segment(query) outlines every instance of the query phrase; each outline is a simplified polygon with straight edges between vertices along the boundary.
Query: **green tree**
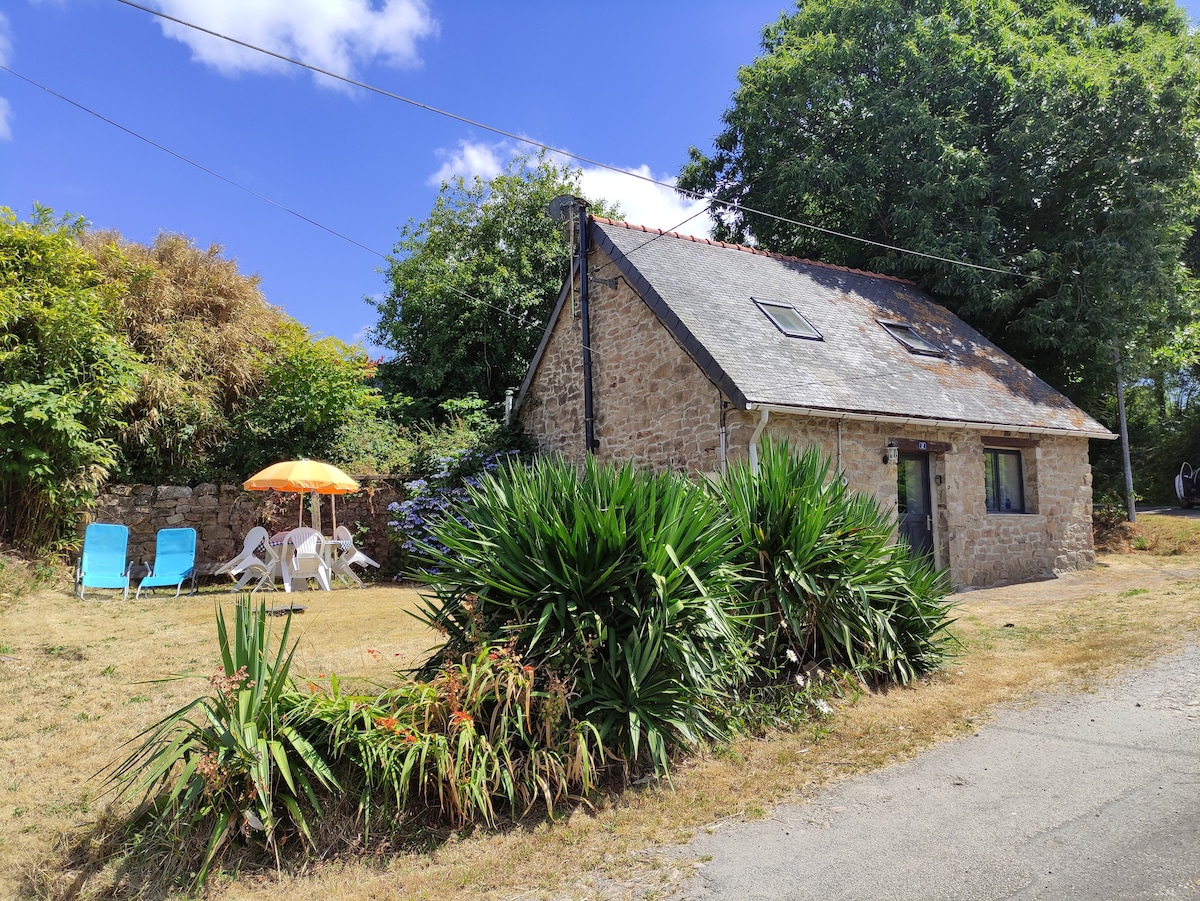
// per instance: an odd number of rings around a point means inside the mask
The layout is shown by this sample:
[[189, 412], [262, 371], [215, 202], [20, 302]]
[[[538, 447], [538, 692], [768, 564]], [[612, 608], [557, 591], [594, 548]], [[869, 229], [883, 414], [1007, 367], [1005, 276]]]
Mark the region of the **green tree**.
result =
[[537, 347], [569, 265], [571, 248], [561, 226], [546, 215], [550, 200], [565, 193], [580, 196], [579, 170], [559, 166], [545, 154], [536, 157], [518, 156], [496, 178], [467, 181], [460, 176], [444, 184], [429, 216], [419, 224], [411, 220], [403, 228], [387, 273], [392, 288], [386, 297], [373, 302], [379, 314], [372, 340], [395, 352], [395, 358], [382, 366], [380, 375], [389, 392], [411, 397], [410, 414], [420, 418], [442, 415], [442, 402], [475, 394], [489, 404], [503, 400], [506, 388], [518, 386]]
[[376, 434], [376, 418], [384, 408], [384, 399], [370, 383], [376, 367], [361, 348], [332, 337], [313, 339], [302, 325], [292, 322], [277, 330], [270, 356], [264, 360], [266, 383], [238, 418], [237, 439], [226, 443], [224, 458], [228, 470], [247, 475], [277, 460], [307, 457], [354, 465], [351, 452], [336, 453], [338, 448], [346, 448], [345, 428], [361, 428], [364, 434]]
[[159, 484], [166, 482], [188, 483], [214, 477], [213, 456], [229, 441], [237, 441], [236, 418], [267, 384], [267, 362], [274, 353], [276, 338], [291, 320], [279, 309], [268, 304], [258, 288], [259, 277], [240, 274], [235, 260], [224, 258], [221, 246], [199, 247], [189, 237], [163, 233], [149, 246], [127, 241], [115, 232], [93, 232], [83, 236], [84, 246], [90, 249], [120, 294], [120, 330], [147, 364], [137, 385], [137, 395], [123, 413], [127, 422], [121, 433], [122, 459], [116, 478]]
[[81, 218], [55, 218], [50, 210], [37, 206], [29, 222], [21, 222], [8, 208], [0, 208], [0, 540], [30, 553], [57, 549], [70, 540], [78, 512], [93, 502], [96, 490], [116, 463], [121, 411], [134, 395], [134, 385], [142, 370], [138, 356], [120, 335], [118, 294], [77, 240], [84, 226]]
[[[1139, 352], [1156, 348], [1193, 309], [1189, 272], [1179, 262], [1198, 208], [1197, 113], [1200, 102], [1200, 57], [1182, 11], [1169, 0], [808, 0], [764, 30], [763, 55], [739, 71], [739, 85], [711, 157], [693, 148], [679, 185], [736, 206], [713, 205], [722, 239], [754, 240], [763, 248], [912, 278], [1085, 407], [1099, 413], [1114, 384], [1114, 350], [1121, 349], [1130, 375]], [[879, 242], [1001, 271], [973, 269], [942, 260], [903, 254], [737, 210], [748, 207]]]

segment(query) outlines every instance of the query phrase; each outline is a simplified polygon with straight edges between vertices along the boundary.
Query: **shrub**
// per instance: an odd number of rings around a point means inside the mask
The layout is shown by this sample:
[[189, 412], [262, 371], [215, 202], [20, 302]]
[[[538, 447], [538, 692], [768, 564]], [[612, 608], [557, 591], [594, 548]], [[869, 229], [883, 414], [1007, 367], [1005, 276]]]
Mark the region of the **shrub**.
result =
[[540, 800], [551, 813], [558, 802], [591, 792], [603, 760], [596, 731], [587, 724], [569, 721], [564, 687], [550, 678], [547, 691], [534, 692], [535, 670], [509, 649], [488, 647], [457, 662], [446, 662], [429, 682], [406, 682], [374, 696], [344, 694], [336, 676], [328, 689], [297, 701], [296, 708], [314, 742], [322, 739], [328, 744], [331, 761], [350, 765], [360, 785], [360, 804], [370, 824], [372, 806], [377, 800], [403, 812], [418, 802], [461, 823], [476, 820], [495, 822], [498, 800], [516, 813], [525, 813]]
[[272, 334], [273, 347], [264, 363], [265, 387], [248, 401], [237, 418], [237, 439], [223, 445], [220, 462], [232, 472], [252, 473], [275, 460], [308, 457], [349, 465], [359, 463], [347, 450], [340, 427], [348, 423], [364, 422], [363, 439], [377, 440], [379, 431], [390, 428], [382, 417], [385, 400], [370, 383], [377, 366], [358, 345], [349, 345], [334, 337], [313, 338], [303, 326], [291, 321]]
[[434, 525], [447, 515], [466, 521], [461, 509], [470, 488], [479, 486], [481, 477], [498, 469], [507, 460], [514, 458], [518, 451], [510, 450], [488, 454], [468, 449], [460, 449], [430, 460], [431, 469], [425, 478], [418, 478], [405, 483], [407, 495], [404, 501], [390, 504], [388, 508], [397, 518], [388, 522], [389, 534], [399, 542], [406, 554], [419, 556], [421, 546], [431, 545], [443, 554], [449, 550], [434, 537]]
[[[679, 476], [599, 465], [590, 458], [578, 474], [574, 465], [543, 458], [528, 468], [504, 467], [472, 489], [456, 512], [435, 522], [420, 549], [433, 598], [427, 598], [422, 618], [447, 636], [446, 653], [454, 660], [483, 646], [510, 645], [525, 659], [567, 685], [571, 717], [594, 726], [605, 748], [633, 764], [647, 762], [665, 772], [671, 748], [724, 734], [720, 723], [704, 711], [719, 708], [720, 692], [747, 675], [743, 629], [725, 604], [735, 573], [729, 562], [734, 549], [729, 521], [699, 485]], [[441, 656], [427, 664], [427, 673], [439, 668]]]
[[[83, 247], [95, 255], [103, 276], [120, 294], [117, 330], [142, 357], [144, 369], [135, 386], [135, 395], [122, 411], [121, 459], [113, 478], [126, 485], [135, 483], [190, 485], [225, 477], [213, 464], [224, 446], [241, 439], [234, 422], [242, 407], [262, 390], [265, 379], [264, 365], [273, 345], [272, 334], [289, 320], [282, 310], [268, 304], [260, 291], [258, 276], [240, 274], [236, 260], [225, 258], [220, 246], [199, 247], [189, 236], [160, 233], [149, 246], [129, 241], [114, 231], [89, 232], [80, 236]], [[238, 470], [238, 476], [255, 470]]]
[[0, 549], [0, 611], [7, 609], [22, 598], [28, 593], [41, 587], [67, 584], [71, 578], [71, 573], [54, 557], [26, 559], [19, 555]]
[[0, 540], [27, 554], [64, 551], [76, 540], [73, 532], [81, 511], [94, 503], [96, 493], [117, 463], [117, 436], [123, 426], [121, 413], [144, 370], [140, 358], [117, 332], [119, 306], [114, 285], [106, 284], [95, 260], [76, 244], [84, 223], [69, 216], [57, 220], [47, 208], [36, 207], [29, 222], [19, 222], [10, 210], [0, 206]]
[[407, 429], [394, 422], [385, 415], [374, 411], [359, 411], [336, 426], [334, 439], [329, 447], [329, 461], [355, 476], [405, 474], [409, 472], [415, 444]]
[[853, 669], [861, 675], [908, 682], [916, 675], [936, 667], [942, 661], [950, 622], [946, 579], [924, 558], [913, 555], [904, 543], [892, 543], [894, 516], [871, 499], [847, 490], [840, 478], [830, 478], [829, 463], [816, 448], [796, 456], [786, 444], [766, 440], [756, 475], [747, 463], [734, 465], [716, 489], [737, 528], [737, 559], [743, 564], [748, 581], [741, 583], [761, 668], [769, 671], [789, 650], [802, 661], [826, 661]]
[[192, 829], [209, 837], [197, 870], [196, 885], [203, 884], [214, 861], [232, 836], [239, 833], [248, 838], [260, 834], [265, 846], [277, 855], [279, 826], [288, 820], [309, 844], [313, 840], [303, 808], [320, 811], [313, 784], [332, 789], [338, 785], [328, 766], [311, 744], [284, 718], [284, 694], [293, 691], [289, 671], [296, 644], [287, 650], [290, 616], [285, 623], [277, 650], [272, 658], [273, 638], [268, 631], [265, 600], [252, 609], [248, 596], [237, 601], [233, 632], [228, 631], [221, 608], [217, 607], [217, 632], [223, 666], [208, 680], [214, 691], [193, 700], [132, 740], [141, 742], [128, 758], [110, 770], [109, 781], [119, 796], [142, 796], [142, 805], [129, 824], [135, 843], [158, 838], [171, 848], [172, 864], [191, 869], [186, 842]]

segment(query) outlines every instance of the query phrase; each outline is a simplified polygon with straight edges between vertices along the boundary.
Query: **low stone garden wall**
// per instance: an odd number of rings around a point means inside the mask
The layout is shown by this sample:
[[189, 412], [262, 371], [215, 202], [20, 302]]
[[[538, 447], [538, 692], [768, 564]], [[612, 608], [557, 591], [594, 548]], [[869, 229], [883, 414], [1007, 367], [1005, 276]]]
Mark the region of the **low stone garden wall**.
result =
[[[157, 530], [164, 528], [194, 527], [197, 532], [197, 566], [203, 574], [240, 552], [245, 534], [255, 526], [264, 526], [272, 533], [298, 525], [300, 503], [308, 496], [270, 491], [244, 491], [240, 485], [219, 485], [208, 483], [193, 487], [136, 485], [111, 487], [99, 497], [89, 521], [126, 524], [130, 530], [128, 557], [131, 564], [149, 563], [153, 558]], [[381, 564], [383, 575], [393, 575], [398, 564], [399, 545], [387, 536], [386, 522], [395, 518], [387, 506], [403, 499], [403, 482], [385, 479], [359, 480], [365, 488], [356, 494], [336, 496], [336, 523], [349, 527], [360, 550]], [[325, 533], [332, 533], [330, 496], [321, 496], [321, 522]], [[305, 508], [304, 525], [310, 524], [310, 512]]]

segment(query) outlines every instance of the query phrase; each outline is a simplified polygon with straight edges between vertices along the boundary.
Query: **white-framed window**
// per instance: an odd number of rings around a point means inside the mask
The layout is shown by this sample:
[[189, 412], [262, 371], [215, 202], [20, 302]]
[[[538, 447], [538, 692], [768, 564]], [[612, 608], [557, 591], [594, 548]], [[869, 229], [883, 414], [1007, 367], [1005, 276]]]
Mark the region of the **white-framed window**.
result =
[[767, 301], [751, 298], [759, 308], [783, 334], [793, 337], [815, 340], [823, 340], [822, 336], [812, 324], [792, 305], [773, 301]]

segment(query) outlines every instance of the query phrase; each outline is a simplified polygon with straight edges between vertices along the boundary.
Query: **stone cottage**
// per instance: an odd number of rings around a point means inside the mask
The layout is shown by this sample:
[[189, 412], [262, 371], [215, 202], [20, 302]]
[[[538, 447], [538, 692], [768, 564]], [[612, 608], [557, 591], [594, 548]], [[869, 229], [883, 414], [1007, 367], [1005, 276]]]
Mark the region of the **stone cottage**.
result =
[[[956, 588], [1043, 577], [1093, 564], [1091, 475], [1087, 440], [1114, 438], [1108, 430], [908, 281], [592, 217], [588, 219], [586, 315], [577, 267], [564, 288], [515, 404], [516, 413], [542, 450], [581, 460], [589, 438], [597, 458], [702, 474], [718, 474], [735, 459], [755, 460], [764, 434], [800, 446], [819, 445], [852, 486], [896, 510], [898, 532], [948, 570]], [[585, 377], [583, 336], [589, 328], [590, 385]]]

